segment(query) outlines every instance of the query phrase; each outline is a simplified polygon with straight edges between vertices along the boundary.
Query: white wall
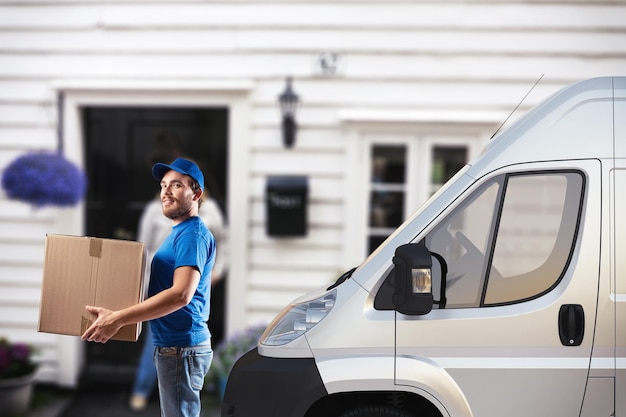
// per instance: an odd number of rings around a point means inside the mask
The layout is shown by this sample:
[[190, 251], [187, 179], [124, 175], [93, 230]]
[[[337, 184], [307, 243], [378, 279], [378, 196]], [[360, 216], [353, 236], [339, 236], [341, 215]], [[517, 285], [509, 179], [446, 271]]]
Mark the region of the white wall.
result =
[[[224, 84], [245, 83], [245, 99], [231, 101], [242, 110], [230, 126], [242, 126], [230, 160], [242, 169], [230, 173], [228, 193], [232, 208], [229, 214], [233, 234], [228, 327], [232, 330], [271, 319], [284, 305], [303, 292], [327, 283], [360, 260], [363, 253], [349, 244], [360, 239], [355, 192], [360, 188], [358, 142], [371, 131], [411, 133], [430, 124], [467, 126], [482, 133], [481, 143], [508, 115], [542, 74], [546, 75], [519, 108], [524, 111], [567, 83], [599, 75], [623, 75], [626, 69], [626, 1], [513, 1], [339, 0], [323, 3], [305, 0], [263, 1], [138, 1], [132, 2], [29, 0], [16, 1], [0, 0], [0, 172], [14, 158], [30, 149], [56, 149], [56, 93], [63, 90], [71, 99], [100, 92], [108, 84], [107, 93], [117, 104], [149, 92], [156, 101], [178, 100], [198, 86], [210, 101], [224, 96]], [[67, 233], [82, 229], [81, 216], [69, 216], [62, 210], [47, 209], [35, 211], [0, 194], [0, 333], [39, 344], [47, 362], [43, 379], [58, 380], [66, 337], [36, 334], [44, 233]], [[277, 174], [308, 174], [311, 188], [309, 235], [304, 239], [277, 240], [265, 236], [264, 189], [266, 176]], [[298, 114], [299, 132], [295, 149], [282, 148], [279, 119], [276, 100], [288, 75], [294, 76], [294, 88], [302, 100]], [[335, 52], [340, 57], [336, 73], [323, 74], [317, 62], [320, 52]], [[66, 133], [71, 157], [80, 159], [80, 131], [69, 123]], [[72, 376], [62, 377], [71, 386]]]

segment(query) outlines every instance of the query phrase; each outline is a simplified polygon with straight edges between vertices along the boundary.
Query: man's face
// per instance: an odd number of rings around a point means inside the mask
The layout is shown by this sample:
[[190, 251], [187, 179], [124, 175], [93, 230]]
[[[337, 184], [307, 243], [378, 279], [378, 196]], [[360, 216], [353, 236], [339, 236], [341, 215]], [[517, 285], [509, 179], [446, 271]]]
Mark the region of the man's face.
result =
[[163, 177], [160, 183], [161, 190], [160, 195], [162, 204], [163, 214], [176, 222], [180, 222], [186, 219], [192, 215], [197, 203], [196, 195], [191, 187], [191, 179], [187, 176], [179, 173], [173, 170], [169, 170]]

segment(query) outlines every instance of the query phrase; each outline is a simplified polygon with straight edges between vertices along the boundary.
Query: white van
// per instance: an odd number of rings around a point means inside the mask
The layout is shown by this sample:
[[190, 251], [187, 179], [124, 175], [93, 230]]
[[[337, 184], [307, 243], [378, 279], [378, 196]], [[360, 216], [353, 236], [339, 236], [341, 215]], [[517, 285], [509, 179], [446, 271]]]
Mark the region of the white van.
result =
[[459, 416], [496, 417], [580, 416], [591, 417], [626, 417], [626, 77], [604, 77], [573, 84], [543, 102], [490, 142], [480, 157], [466, 166], [358, 267], [344, 275], [335, 284], [295, 300], [270, 324], [257, 347], [239, 360], [229, 376], [222, 409], [222, 417], [412, 417]]

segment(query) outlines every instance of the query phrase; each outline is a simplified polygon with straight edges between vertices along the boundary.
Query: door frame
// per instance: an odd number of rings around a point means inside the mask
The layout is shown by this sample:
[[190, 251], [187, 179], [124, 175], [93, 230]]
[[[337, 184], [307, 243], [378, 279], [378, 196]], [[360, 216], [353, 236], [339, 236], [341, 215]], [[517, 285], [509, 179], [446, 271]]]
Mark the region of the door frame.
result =
[[[181, 81], [97, 80], [58, 80], [53, 83], [53, 89], [61, 98], [58, 117], [64, 156], [82, 169], [85, 169], [83, 128], [81, 118], [81, 108], [88, 106], [111, 106], [212, 107], [228, 107], [228, 136], [227, 140], [228, 158], [227, 184], [224, 191], [229, 200], [227, 216], [229, 220], [229, 252], [239, 259], [247, 259], [246, 227], [249, 223], [247, 204], [248, 176], [240, 174], [247, 172], [249, 154], [247, 140], [251, 135], [251, 113], [249, 96], [254, 84], [250, 80], [198, 81], [185, 82]], [[82, 346], [77, 338], [64, 343], [59, 363], [65, 374], [61, 377], [70, 384], [77, 380], [82, 364]], [[85, 206], [82, 202], [57, 216], [58, 229], [67, 234], [85, 235]], [[232, 262], [230, 266], [227, 294], [241, 294], [244, 290], [245, 280], [238, 278], [247, 276], [247, 262]], [[226, 323], [226, 332], [245, 322], [245, 305], [227, 300]]]

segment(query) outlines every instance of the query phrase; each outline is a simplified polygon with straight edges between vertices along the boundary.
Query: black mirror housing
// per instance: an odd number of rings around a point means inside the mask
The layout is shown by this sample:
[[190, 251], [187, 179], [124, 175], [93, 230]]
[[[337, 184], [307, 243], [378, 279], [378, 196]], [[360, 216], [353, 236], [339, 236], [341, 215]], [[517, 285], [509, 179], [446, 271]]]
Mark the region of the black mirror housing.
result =
[[392, 299], [395, 307], [398, 312], [409, 315], [423, 315], [429, 313], [432, 309], [434, 302], [432, 291], [432, 283], [431, 279], [432, 261], [430, 252], [423, 243], [410, 243], [398, 247], [393, 258], [395, 279], [394, 287], [394, 291]]

